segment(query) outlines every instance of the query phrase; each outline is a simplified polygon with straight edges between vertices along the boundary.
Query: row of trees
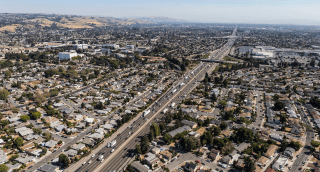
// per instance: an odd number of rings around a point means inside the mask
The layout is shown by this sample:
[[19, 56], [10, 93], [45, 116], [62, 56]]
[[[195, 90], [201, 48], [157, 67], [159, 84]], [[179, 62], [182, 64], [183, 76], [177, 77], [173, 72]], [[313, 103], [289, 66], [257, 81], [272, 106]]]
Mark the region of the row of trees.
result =
[[92, 64], [100, 66], [108, 66], [112, 67], [116, 69], [120, 67], [121, 69], [126, 67], [128, 63], [129, 64], [132, 64], [133, 61], [132, 58], [127, 57], [120, 59], [111, 59], [115, 56], [102, 56], [98, 57], [93, 57], [90, 62]]
[[44, 71], [46, 79], [47, 78], [52, 77], [54, 75], [58, 75], [62, 78], [68, 78], [66, 79], [77, 78], [78, 76], [78, 72], [74, 70], [76, 69], [74, 68], [69, 66], [66, 71], [64, 68], [60, 67], [57, 69], [49, 69], [45, 71]]
[[182, 58], [182, 62], [176, 58], [172, 57], [169, 55], [170, 56], [166, 56], [166, 59], [170, 62], [176, 65], [180, 66], [181, 70], [184, 71], [187, 69], [185, 68], [189, 66], [191, 62], [187, 59], [186, 58]]
[[32, 53], [28, 54], [30, 55], [26, 55], [22, 53], [6, 53], [5, 58], [11, 60], [21, 60], [26, 61], [33, 60], [41, 62], [47, 62], [49, 58], [50, 57], [46, 56], [46, 53], [36, 52]]

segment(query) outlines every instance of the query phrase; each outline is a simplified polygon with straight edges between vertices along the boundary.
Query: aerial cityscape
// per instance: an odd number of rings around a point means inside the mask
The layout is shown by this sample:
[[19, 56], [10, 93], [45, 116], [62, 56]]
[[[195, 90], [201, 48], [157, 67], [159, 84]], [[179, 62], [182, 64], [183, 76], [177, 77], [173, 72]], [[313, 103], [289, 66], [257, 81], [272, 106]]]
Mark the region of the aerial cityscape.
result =
[[[212, 2], [179, 1], [147, 2], [139, 0], [135, 4], [128, 1], [107, 3], [99, 0], [90, 3], [81, 0], [67, 12], [63, 6], [75, 1], [49, 3], [31, 0], [29, 5], [24, 2], [0, 2], [0, 98], [0, 172], [207, 172], [320, 172], [320, 24], [317, 18], [309, 17], [314, 12], [306, 12], [320, 3], [307, 0], [303, 5], [293, 2], [279, 13], [276, 6], [283, 7], [283, 0], [261, 7], [264, 3], [253, 2], [253, 11], [247, 10], [249, 1], [216, 3], [215, 9], [228, 9], [230, 14], [205, 17], [205, 13], [214, 15], [205, 9], [213, 6]], [[249, 18], [241, 19], [244, 15], [255, 14]], [[266, 9], [276, 13], [265, 15]], [[244, 10], [243, 14], [237, 15], [238, 10]], [[171, 8], [176, 8], [176, 13], [171, 12]], [[284, 13], [292, 17], [285, 18]], [[82, 10], [86, 5], [88, 10]]]

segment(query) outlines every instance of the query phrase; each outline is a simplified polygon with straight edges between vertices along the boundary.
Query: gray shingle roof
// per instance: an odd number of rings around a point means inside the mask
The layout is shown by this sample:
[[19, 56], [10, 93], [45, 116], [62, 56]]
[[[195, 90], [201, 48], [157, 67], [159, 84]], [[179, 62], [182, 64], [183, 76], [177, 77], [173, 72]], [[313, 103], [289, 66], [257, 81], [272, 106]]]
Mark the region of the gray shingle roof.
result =
[[192, 129], [188, 126], [186, 125], [181, 127], [180, 127], [168, 133], [171, 137], [174, 137], [176, 134], [181, 133], [185, 131], [188, 131]]

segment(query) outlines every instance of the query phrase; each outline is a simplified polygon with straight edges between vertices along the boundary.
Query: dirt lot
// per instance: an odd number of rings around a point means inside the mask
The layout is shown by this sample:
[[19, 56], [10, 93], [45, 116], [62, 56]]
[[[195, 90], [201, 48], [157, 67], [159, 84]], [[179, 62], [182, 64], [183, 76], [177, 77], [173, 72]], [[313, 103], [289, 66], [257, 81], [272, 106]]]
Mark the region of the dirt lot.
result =
[[199, 135], [202, 135], [206, 130], [206, 128], [204, 127], [201, 128], [196, 131], [201, 134]]

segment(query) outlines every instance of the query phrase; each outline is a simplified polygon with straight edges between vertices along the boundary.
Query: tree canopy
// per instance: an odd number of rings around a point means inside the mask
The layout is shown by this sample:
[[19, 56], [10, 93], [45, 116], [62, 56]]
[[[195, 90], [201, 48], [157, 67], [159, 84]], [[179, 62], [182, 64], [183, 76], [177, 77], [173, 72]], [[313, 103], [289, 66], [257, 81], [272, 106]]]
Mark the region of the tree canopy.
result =
[[41, 113], [39, 112], [34, 112], [30, 115], [31, 117], [31, 118], [35, 120], [41, 117]]
[[320, 99], [316, 96], [312, 97], [311, 96], [310, 103], [311, 105], [317, 108], [320, 108]]
[[285, 106], [286, 105], [282, 102], [278, 100], [276, 102], [275, 100], [274, 108], [277, 112], [278, 111], [282, 110]]
[[64, 154], [60, 154], [59, 157], [59, 162], [62, 163], [63, 163], [63, 167], [68, 167], [70, 163], [70, 161], [66, 155]]
[[200, 138], [202, 145], [208, 144], [212, 144], [213, 142], [213, 137], [210, 131], [205, 131], [207, 132], [204, 132], [202, 136]]
[[11, 94], [5, 89], [0, 89], [0, 100], [6, 100], [7, 99], [9, 94]]
[[156, 123], [152, 123], [150, 127], [150, 131], [154, 131], [153, 132], [155, 136], [159, 136], [160, 135], [160, 131], [159, 127]]
[[242, 127], [243, 128], [239, 128], [236, 132], [234, 136], [234, 142], [239, 143], [246, 142], [244, 141], [251, 142], [252, 142], [254, 137], [253, 136], [253, 131], [250, 129], [249, 129]]
[[4, 164], [1, 164], [0, 167], [0, 172], [8, 172], [9, 168]]
[[244, 159], [245, 168], [244, 166], [245, 171], [249, 172], [253, 172], [255, 170], [255, 166], [253, 161], [252, 161], [250, 157], [246, 156]]
[[26, 122], [27, 120], [31, 120], [30, 119], [29, 115], [21, 115], [20, 118], [23, 122]]
[[22, 146], [23, 144], [23, 138], [21, 137], [17, 137], [14, 141], [14, 143], [18, 148]]
[[313, 147], [319, 147], [320, 146], [320, 142], [313, 140], [312, 139], [311, 144]]
[[227, 104], [227, 102], [223, 100], [220, 100], [219, 103], [219, 105], [223, 107], [224, 108]]

